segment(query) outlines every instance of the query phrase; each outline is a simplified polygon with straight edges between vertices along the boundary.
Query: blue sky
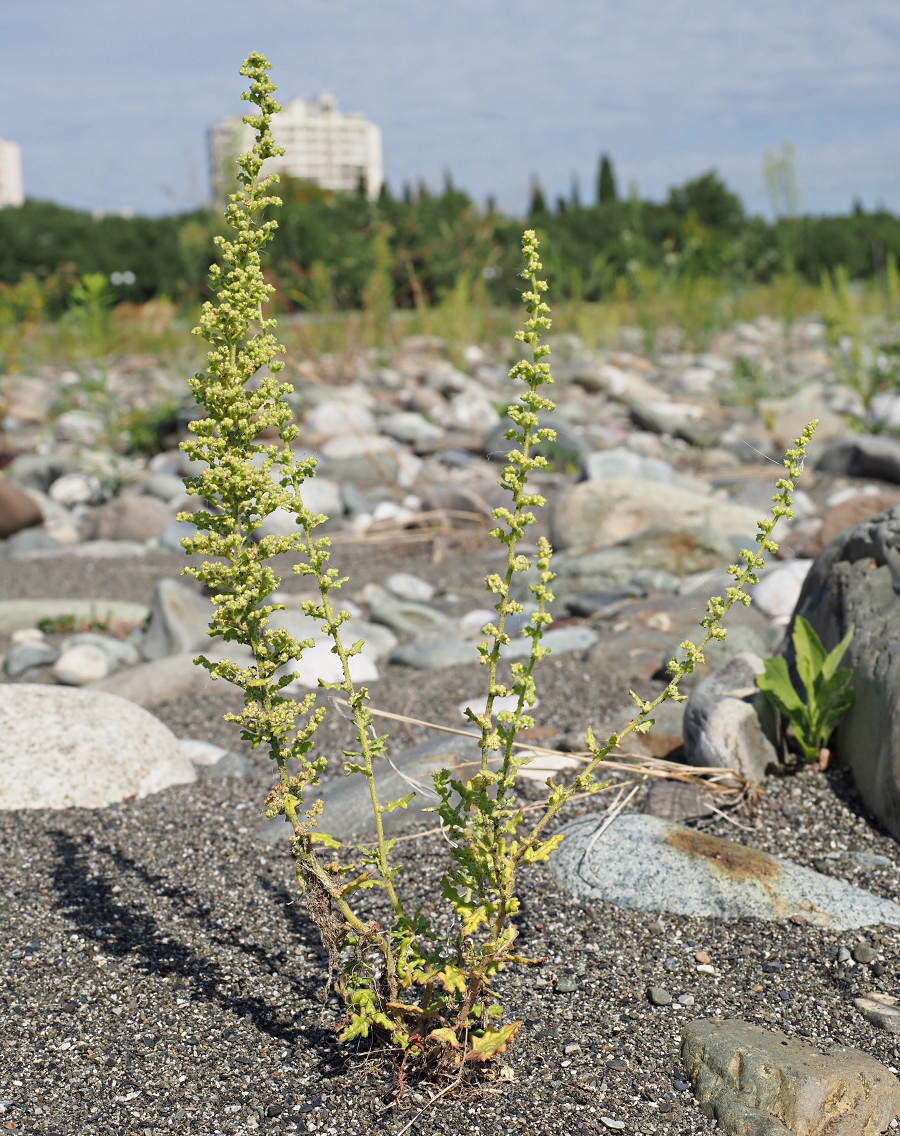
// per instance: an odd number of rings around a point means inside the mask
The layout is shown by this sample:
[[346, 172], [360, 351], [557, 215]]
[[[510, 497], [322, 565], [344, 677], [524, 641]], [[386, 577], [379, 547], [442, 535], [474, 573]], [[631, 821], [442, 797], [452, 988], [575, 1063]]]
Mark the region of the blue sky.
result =
[[660, 199], [669, 187], [715, 167], [752, 211], [767, 212], [761, 155], [792, 142], [802, 207], [809, 212], [846, 212], [854, 199], [900, 212], [900, 8], [896, 0], [790, 0], [759, 0], [750, 6], [710, 0], [443, 0], [137, 0], [4, 0], [0, 6], [0, 136], [21, 144], [27, 196], [90, 209], [127, 207], [151, 215], [190, 207], [207, 197], [205, 129], [220, 117], [241, 112], [239, 64], [252, 49], [267, 53], [282, 100], [330, 90], [344, 111], [360, 111], [383, 128], [387, 181], [398, 191], [404, 181], [442, 184], [444, 169], [480, 202], [490, 194], [510, 213], [523, 210], [531, 177], [538, 174], [549, 196], [568, 192], [574, 175], [586, 200], [593, 196], [598, 154], [611, 154], [621, 188], [634, 180], [643, 196]]

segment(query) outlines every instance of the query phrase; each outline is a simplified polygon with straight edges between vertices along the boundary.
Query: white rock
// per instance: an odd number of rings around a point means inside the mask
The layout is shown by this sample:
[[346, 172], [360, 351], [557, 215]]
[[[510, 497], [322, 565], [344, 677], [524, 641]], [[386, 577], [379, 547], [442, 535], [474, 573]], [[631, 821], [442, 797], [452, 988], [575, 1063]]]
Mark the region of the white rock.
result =
[[53, 673], [61, 683], [72, 686], [81, 686], [104, 679], [111, 673], [111, 664], [107, 653], [96, 644], [82, 643], [69, 648], [62, 653], [53, 667]]
[[216, 764], [228, 751], [215, 744], [201, 739], [181, 738], [178, 742], [179, 750], [196, 766], [210, 766]]
[[79, 505], [96, 505], [101, 503], [107, 498], [107, 493], [99, 479], [94, 476], [79, 472], [74, 472], [65, 474], [53, 482], [49, 489], [49, 497], [58, 503], [70, 508]]
[[131, 798], [141, 798], [172, 785], [191, 783], [197, 778], [192, 763], [181, 753], [176, 737], [163, 723], [141, 708], [107, 693], [39, 684], [0, 685], [0, 809], [59, 809], [73, 807], [95, 808]]
[[807, 559], [795, 559], [767, 569], [760, 579], [760, 583], [750, 590], [752, 604], [775, 622], [782, 624], [788, 623], [794, 610], [804, 582], [814, 561]]

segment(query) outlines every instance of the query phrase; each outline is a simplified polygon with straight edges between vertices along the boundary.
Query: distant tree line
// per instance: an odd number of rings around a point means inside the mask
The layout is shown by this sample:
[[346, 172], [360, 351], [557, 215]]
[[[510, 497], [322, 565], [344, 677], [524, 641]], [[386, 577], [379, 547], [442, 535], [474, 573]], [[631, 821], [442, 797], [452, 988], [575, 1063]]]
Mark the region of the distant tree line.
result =
[[[597, 300], [628, 287], [642, 267], [684, 276], [713, 275], [737, 284], [765, 281], [791, 271], [814, 283], [839, 267], [858, 280], [881, 273], [889, 259], [900, 260], [900, 219], [883, 210], [867, 212], [857, 205], [847, 216], [816, 217], [784, 213], [773, 222], [747, 214], [740, 200], [713, 170], [670, 190], [664, 203], [641, 200], [635, 188], [622, 195], [609, 156], [600, 157], [592, 203], [583, 202], [577, 181], [568, 194], [549, 204], [538, 180], [534, 179], [526, 224], [540, 231], [545, 266], [557, 297]], [[523, 221], [500, 214], [491, 201], [480, 207], [447, 176], [439, 193], [421, 183], [394, 196], [386, 186], [375, 202], [363, 194], [341, 194], [289, 179], [279, 187], [284, 207], [276, 212], [280, 231], [265, 267], [283, 310], [320, 311], [365, 307], [376, 293], [396, 307], [431, 306], [465, 279], [476, 282], [492, 303], [514, 302], [518, 291], [518, 247]], [[190, 305], [205, 297], [207, 270], [221, 219], [212, 209], [154, 218], [91, 214], [29, 199], [22, 207], [0, 209], [0, 284], [13, 284], [29, 276], [42, 284], [50, 311], [63, 309], [75, 280], [87, 273], [101, 273], [114, 280], [117, 298], [138, 302], [161, 296]]]

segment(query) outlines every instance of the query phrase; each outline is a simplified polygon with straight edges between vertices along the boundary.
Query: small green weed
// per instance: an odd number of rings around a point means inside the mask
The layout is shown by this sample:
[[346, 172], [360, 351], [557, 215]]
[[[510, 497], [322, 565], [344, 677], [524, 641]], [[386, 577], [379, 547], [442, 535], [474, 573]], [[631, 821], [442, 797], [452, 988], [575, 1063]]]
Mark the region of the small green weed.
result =
[[854, 635], [854, 628], [850, 629], [840, 643], [827, 655], [817, 634], [807, 620], [797, 615], [792, 635], [796, 671], [804, 687], [805, 698], [792, 684], [786, 659], [779, 656], [765, 660], [765, 672], [757, 678], [757, 686], [763, 694], [790, 722], [795, 740], [806, 761], [819, 761], [823, 768], [828, 761], [823, 752], [839, 720], [853, 702], [852, 669], [837, 667]]

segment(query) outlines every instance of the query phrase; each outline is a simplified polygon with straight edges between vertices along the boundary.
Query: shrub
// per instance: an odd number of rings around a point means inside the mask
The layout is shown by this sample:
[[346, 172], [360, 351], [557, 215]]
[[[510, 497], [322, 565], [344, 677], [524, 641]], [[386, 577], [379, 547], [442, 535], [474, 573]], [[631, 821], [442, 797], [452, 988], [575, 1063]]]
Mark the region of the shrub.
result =
[[[709, 641], [725, 637], [720, 621], [733, 603], [749, 603], [745, 587], [756, 582], [778, 518], [790, 515], [790, 495], [814, 426], [810, 424], [788, 453], [771, 516], [760, 522], [756, 551], [744, 550], [725, 596], [709, 600], [700, 644], [682, 643], [682, 662], [670, 662], [670, 682], [653, 702], [632, 695], [638, 712], [622, 730], [599, 742], [588, 729], [589, 763], [568, 783], [549, 781], [537, 821], [527, 820], [514, 795], [517, 771], [529, 760], [516, 749], [517, 734], [530, 726], [543, 631], [551, 621], [551, 547], [538, 539], [531, 590], [537, 607], [523, 633], [531, 642], [529, 657], [513, 666], [510, 684], [500, 682], [497, 667], [510, 640], [506, 620], [524, 609], [512, 596], [514, 577], [533, 568], [521, 545], [544, 499], [529, 488], [529, 474], [547, 464], [535, 448], [554, 434], [540, 425], [540, 415], [554, 407], [544, 392], [552, 380], [542, 333], [550, 326], [536, 238], [529, 230], [523, 238], [526, 322], [518, 337], [529, 351], [509, 372], [520, 393], [508, 408], [510, 451], [500, 479], [510, 503], [495, 510], [492, 536], [506, 548], [505, 570], [486, 579], [497, 617], [486, 626], [477, 657], [486, 669], [487, 702], [483, 713], [467, 712], [480, 734], [481, 760], [472, 776], [460, 780], [444, 769], [434, 775], [438, 813], [449, 844], [450, 864], [439, 885], [452, 913], [454, 932], [444, 934], [421, 913], [406, 910], [399, 889], [401, 868], [391, 860], [395, 842], [384, 837], [384, 814], [409, 805], [412, 795], [384, 802], [379, 795], [375, 766], [386, 751], [387, 739], [375, 732], [366, 689], [354, 686], [349, 665], [364, 643], [346, 643], [342, 629], [349, 616], [334, 603], [343, 581], [329, 562], [329, 541], [315, 533], [326, 518], [303, 505], [302, 484], [314, 474], [315, 460], [294, 458], [290, 444], [298, 435], [285, 399], [291, 387], [278, 381], [280, 349], [263, 309], [271, 289], [262, 278], [260, 255], [277, 224], [258, 216], [278, 202], [269, 192], [274, 178], [261, 176], [262, 163], [276, 152], [269, 123], [277, 108], [265, 58], [254, 53], [241, 68], [258, 113], [244, 118], [256, 131], [256, 145], [239, 160], [239, 186], [225, 212], [233, 237], [217, 239], [222, 266], [213, 265], [209, 279], [217, 300], [203, 306], [198, 332], [209, 344], [207, 370], [191, 380], [191, 389], [208, 416], [189, 425], [193, 436], [182, 449], [207, 467], [186, 485], [208, 505], [191, 515], [198, 534], [182, 541], [187, 552], [215, 558], [187, 570], [214, 592], [210, 634], [250, 648], [252, 664], [197, 659], [213, 675], [243, 690], [244, 708], [231, 716], [252, 746], [266, 745], [278, 769], [278, 780], [267, 800], [268, 816], [282, 815], [291, 826], [290, 845], [307, 908], [328, 953], [332, 981], [345, 1006], [342, 1040], [378, 1035], [401, 1051], [405, 1060], [464, 1068], [504, 1051], [523, 1023], [505, 1020], [493, 979], [509, 965], [535, 966], [544, 961], [516, 953], [519, 870], [548, 858], [563, 837], [550, 826], [571, 797], [603, 788], [597, 776], [605, 756], [629, 734], [650, 729], [654, 709], [666, 698], [681, 699], [677, 681], [699, 664]], [[376, 840], [373, 847], [344, 848], [324, 827], [323, 802], [315, 793], [328, 759], [315, 753], [315, 733], [326, 711], [312, 692], [298, 702], [282, 693], [291, 680], [290, 665], [309, 644], [269, 624], [279, 580], [268, 561], [285, 552], [299, 557], [293, 570], [313, 581], [319, 597], [303, 601], [301, 610], [330, 636], [343, 677], [319, 686], [345, 696], [355, 725], [356, 747], [344, 753], [343, 770], [368, 782]], [[296, 533], [251, 539], [263, 520], [277, 507], [295, 515]], [[394, 916], [387, 928], [359, 911], [370, 888], [383, 890]], [[516, 708], [492, 714], [496, 700], [511, 695]], [[279, 441], [262, 443], [260, 434], [275, 429]]]

